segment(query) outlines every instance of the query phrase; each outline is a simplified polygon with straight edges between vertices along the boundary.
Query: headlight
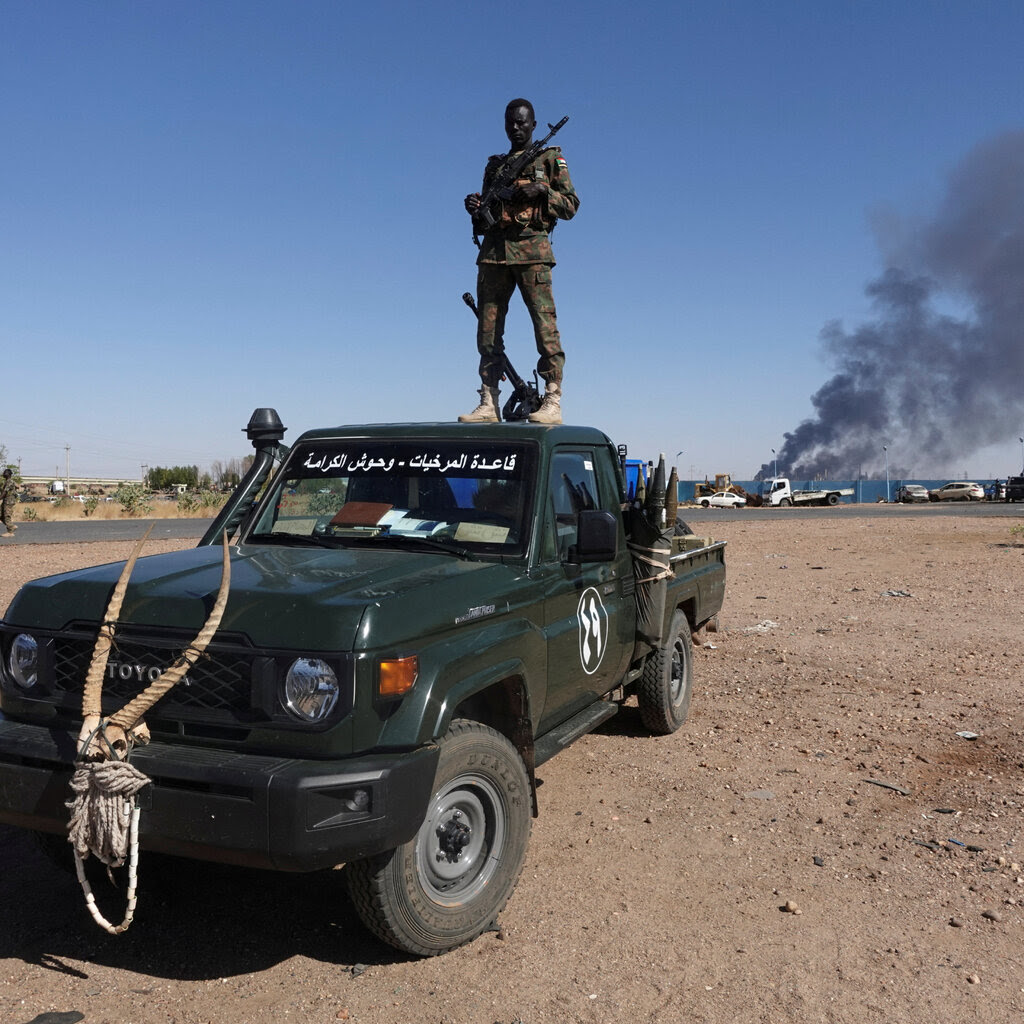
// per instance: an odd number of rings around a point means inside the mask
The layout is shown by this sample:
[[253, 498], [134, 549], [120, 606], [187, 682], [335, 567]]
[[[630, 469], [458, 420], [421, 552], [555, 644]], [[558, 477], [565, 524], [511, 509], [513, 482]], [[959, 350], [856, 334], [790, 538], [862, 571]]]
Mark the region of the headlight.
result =
[[28, 690], [36, 684], [38, 677], [38, 644], [34, 637], [24, 633], [16, 635], [12, 643], [8, 661], [8, 667], [11, 676], [19, 686]]
[[294, 661], [287, 671], [284, 683], [284, 704], [293, 715], [303, 721], [313, 723], [321, 722], [330, 714], [337, 702], [339, 694], [339, 686], [336, 673], [328, 663], [320, 659], [300, 658]]

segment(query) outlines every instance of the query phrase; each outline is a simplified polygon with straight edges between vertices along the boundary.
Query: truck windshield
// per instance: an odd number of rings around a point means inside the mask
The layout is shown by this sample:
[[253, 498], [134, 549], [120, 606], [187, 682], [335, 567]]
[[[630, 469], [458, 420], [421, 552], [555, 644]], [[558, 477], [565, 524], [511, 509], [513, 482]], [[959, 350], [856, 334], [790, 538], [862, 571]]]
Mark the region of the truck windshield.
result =
[[248, 542], [345, 544], [356, 540], [384, 544], [399, 538], [424, 538], [480, 554], [521, 554], [524, 550], [532, 491], [534, 447], [518, 442], [488, 442], [428, 439], [364, 441], [344, 439], [298, 445], [274, 480]]

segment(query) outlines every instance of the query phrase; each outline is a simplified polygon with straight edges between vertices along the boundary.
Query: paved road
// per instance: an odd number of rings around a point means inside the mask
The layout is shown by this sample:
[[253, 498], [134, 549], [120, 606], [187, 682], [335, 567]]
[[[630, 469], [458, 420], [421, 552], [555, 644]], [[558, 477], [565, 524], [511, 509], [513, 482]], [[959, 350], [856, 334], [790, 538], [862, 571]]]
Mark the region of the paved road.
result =
[[[991, 502], [951, 502], [908, 505], [878, 503], [844, 504], [833, 507], [770, 509], [761, 508], [731, 509], [684, 507], [679, 510], [682, 517], [690, 525], [727, 520], [761, 521], [782, 519], [830, 517], [838, 520], [855, 515], [860, 516], [912, 517], [935, 516], [1024, 518], [1024, 504]], [[20, 523], [15, 538], [0, 539], [0, 547], [12, 544], [44, 544], [76, 542], [133, 540], [141, 537], [150, 523], [154, 524], [152, 539], [200, 539], [212, 520], [205, 519], [169, 519], [141, 520], [90, 520], [44, 523]]]
[[212, 519], [141, 519], [137, 520], [90, 520], [59, 522], [22, 522], [17, 524], [18, 528], [14, 538], [0, 539], [0, 546], [14, 544], [52, 544], [57, 543], [135, 540], [142, 536], [152, 522], [153, 526], [152, 539], [199, 539], [209, 526]]

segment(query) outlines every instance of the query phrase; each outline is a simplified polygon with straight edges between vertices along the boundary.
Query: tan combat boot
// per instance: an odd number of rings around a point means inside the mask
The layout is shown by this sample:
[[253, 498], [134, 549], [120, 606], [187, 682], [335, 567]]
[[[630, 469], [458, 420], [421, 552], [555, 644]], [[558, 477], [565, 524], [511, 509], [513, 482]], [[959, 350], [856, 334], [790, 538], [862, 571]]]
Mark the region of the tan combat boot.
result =
[[529, 422], [541, 424], [554, 425], [562, 423], [560, 400], [562, 392], [560, 384], [548, 381], [546, 385], [545, 395], [539, 408], [528, 416]]
[[469, 423], [500, 422], [500, 415], [498, 406], [499, 388], [483, 386], [478, 390], [481, 397], [480, 403], [471, 413], [458, 416], [458, 422]]

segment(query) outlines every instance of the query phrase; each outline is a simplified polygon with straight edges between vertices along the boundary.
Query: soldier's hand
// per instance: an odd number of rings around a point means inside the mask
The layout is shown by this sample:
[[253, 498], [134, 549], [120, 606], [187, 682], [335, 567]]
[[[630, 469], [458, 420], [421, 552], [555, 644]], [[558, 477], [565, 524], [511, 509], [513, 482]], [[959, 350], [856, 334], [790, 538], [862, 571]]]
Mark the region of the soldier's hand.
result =
[[546, 196], [548, 192], [548, 185], [543, 182], [531, 182], [519, 187], [516, 191], [515, 198], [522, 200], [532, 200]]
[[465, 197], [464, 203], [466, 211], [473, 215], [480, 207], [481, 197], [480, 193], [471, 193]]

